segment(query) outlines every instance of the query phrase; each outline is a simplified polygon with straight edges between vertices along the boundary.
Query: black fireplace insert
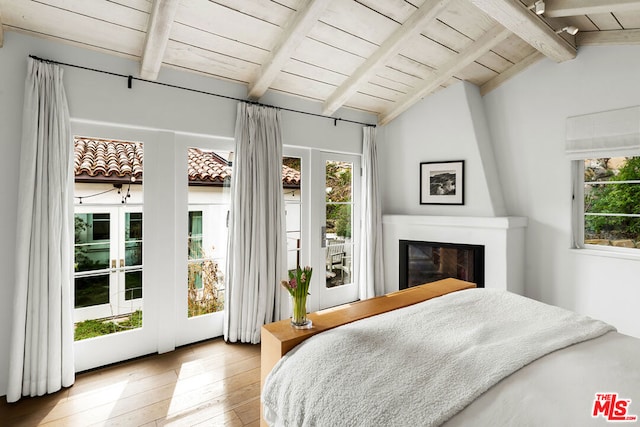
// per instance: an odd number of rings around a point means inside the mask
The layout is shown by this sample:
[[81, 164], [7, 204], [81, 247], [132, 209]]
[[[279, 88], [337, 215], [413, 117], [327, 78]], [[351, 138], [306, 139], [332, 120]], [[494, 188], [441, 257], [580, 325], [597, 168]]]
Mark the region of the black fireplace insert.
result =
[[421, 241], [399, 240], [399, 289], [404, 289], [410, 287], [432, 282], [446, 278], [455, 278], [475, 283], [479, 287], [484, 287], [484, 245], [459, 244]]

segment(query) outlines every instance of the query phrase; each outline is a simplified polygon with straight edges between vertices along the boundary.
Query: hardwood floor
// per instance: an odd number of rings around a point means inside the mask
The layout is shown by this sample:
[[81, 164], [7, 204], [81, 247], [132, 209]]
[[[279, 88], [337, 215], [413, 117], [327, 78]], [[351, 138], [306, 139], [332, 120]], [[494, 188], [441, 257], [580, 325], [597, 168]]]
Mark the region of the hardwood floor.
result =
[[88, 426], [92, 425], [111, 426], [163, 426], [167, 425], [186, 426], [259, 426], [260, 358], [260, 345], [238, 344], [227, 344], [220, 338], [183, 347], [169, 353], [149, 356], [77, 375], [75, 385], [54, 394], [35, 398], [23, 398], [18, 403], [7, 404], [4, 397], [0, 403], [0, 426]]

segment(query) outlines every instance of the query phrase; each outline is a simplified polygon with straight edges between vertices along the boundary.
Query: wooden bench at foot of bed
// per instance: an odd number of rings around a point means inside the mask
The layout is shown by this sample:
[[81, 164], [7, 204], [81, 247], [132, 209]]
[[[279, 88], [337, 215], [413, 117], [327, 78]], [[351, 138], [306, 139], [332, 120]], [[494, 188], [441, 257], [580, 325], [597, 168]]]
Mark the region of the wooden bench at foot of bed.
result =
[[[281, 357], [293, 348], [308, 338], [321, 332], [362, 319], [414, 304], [453, 292], [465, 289], [474, 288], [475, 284], [457, 279], [450, 278], [414, 287], [377, 297], [331, 308], [308, 314], [308, 318], [312, 320], [313, 328], [304, 330], [294, 329], [291, 325], [289, 319], [264, 325], [261, 331], [261, 391], [264, 384], [265, 378]], [[262, 425], [265, 425], [262, 418]]]

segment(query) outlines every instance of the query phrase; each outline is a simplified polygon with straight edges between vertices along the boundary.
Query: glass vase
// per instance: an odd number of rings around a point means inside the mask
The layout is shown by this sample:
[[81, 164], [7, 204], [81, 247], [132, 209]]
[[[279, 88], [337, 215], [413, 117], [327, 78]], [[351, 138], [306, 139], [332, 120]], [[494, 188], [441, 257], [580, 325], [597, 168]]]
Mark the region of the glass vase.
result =
[[312, 327], [312, 323], [310, 319], [307, 318], [306, 301], [306, 295], [302, 295], [304, 296], [291, 297], [292, 315], [291, 320], [291, 324], [294, 328], [301, 329], [307, 329]]

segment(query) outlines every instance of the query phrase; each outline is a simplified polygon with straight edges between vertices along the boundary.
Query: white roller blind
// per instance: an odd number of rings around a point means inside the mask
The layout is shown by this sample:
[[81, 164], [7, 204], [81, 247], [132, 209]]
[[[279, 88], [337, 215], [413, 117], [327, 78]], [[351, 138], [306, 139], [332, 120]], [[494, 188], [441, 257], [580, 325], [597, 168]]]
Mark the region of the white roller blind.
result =
[[566, 131], [566, 153], [569, 158], [574, 160], [587, 158], [640, 155], [640, 106], [626, 108], [571, 117], [567, 118]]

